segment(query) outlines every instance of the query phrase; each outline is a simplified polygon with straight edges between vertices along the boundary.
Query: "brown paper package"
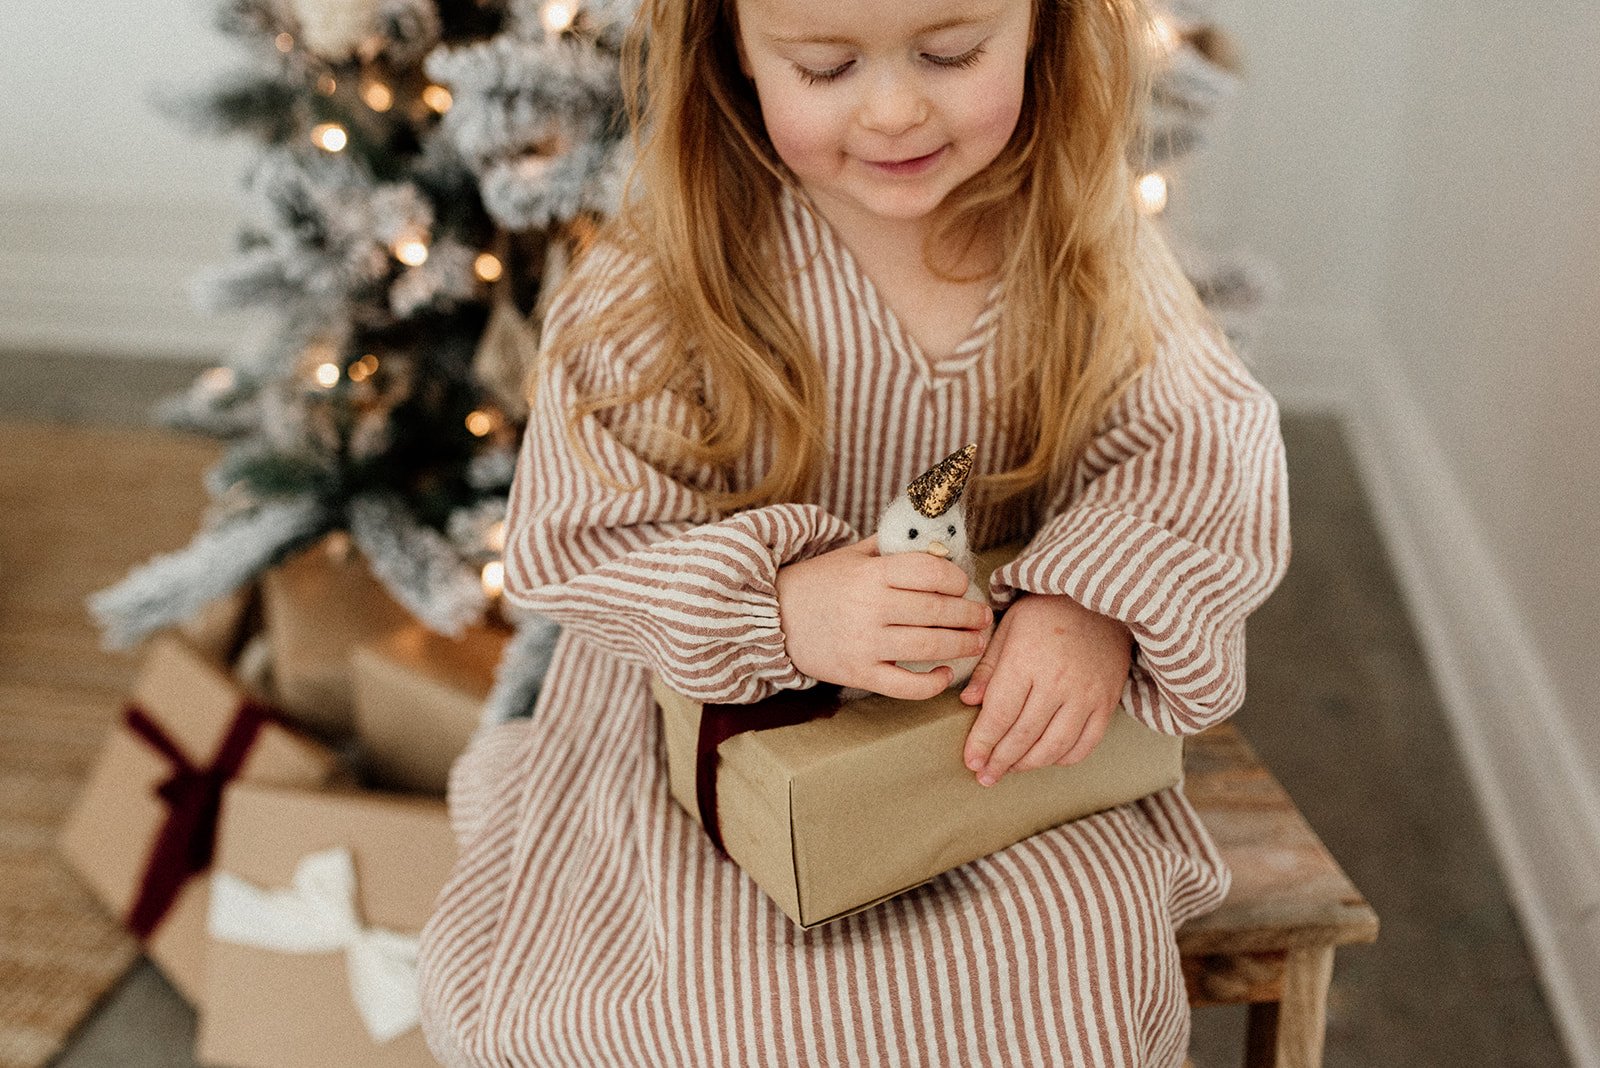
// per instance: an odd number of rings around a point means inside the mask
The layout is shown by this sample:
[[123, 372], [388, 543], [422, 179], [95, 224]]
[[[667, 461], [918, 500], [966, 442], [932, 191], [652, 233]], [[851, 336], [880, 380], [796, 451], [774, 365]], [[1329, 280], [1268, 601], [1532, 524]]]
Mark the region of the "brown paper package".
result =
[[[170, 812], [154, 790], [173, 773], [170, 763], [139, 737], [120, 725], [111, 732], [59, 838], [60, 852], [114, 915], [125, 917], [142, 885], [151, 850]], [[223, 667], [174, 634], [164, 634], [152, 640], [131, 696], [196, 765], [208, 764], [239, 707], [244, 694]], [[205, 876], [188, 881], [144, 949], [190, 1004], [201, 1005], [205, 936]], [[315, 787], [327, 782], [337, 769], [335, 754], [318, 743], [276, 725], [264, 726], [240, 771], [240, 779]]]
[[442, 638], [416, 623], [359, 646], [351, 654], [357, 732], [368, 761], [368, 772], [379, 786], [444, 796], [450, 767], [476, 730], [508, 637], [506, 632], [485, 626], [471, 627], [461, 639]]
[[[306, 791], [241, 784], [229, 789], [216, 866], [262, 889], [286, 889], [303, 857], [336, 846], [349, 847], [355, 862], [359, 916], [363, 924], [414, 936], [427, 920], [456, 856], [442, 801], [372, 792]], [[197, 1057], [203, 1064], [242, 1068], [397, 1068], [434, 1066], [420, 1030], [415, 1028], [379, 1046], [369, 1037], [351, 998], [344, 953], [289, 954], [212, 940], [209, 947], [205, 1011], [200, 1020]]]
[[[800, 928], [809, 928], [862, 911], [970, 861], [986, 856], [1050, 827], [1144, 797], [1182, 781], [1183, 739], [1154, 732], [1119, 709], [1097, 750], [1077, 765], [1010, 773], [992, 788], [982, 787], [961, 760], [965, 741], [979, 710], [960, 702], [958, 687], [928, 701], [904, 701], [875, 695], [849, 702], [831, 717], [801, 724], [739, 734], [720, 745], [717, 796], [720, 827], [728, 853]], [[671, 794], [700, 823], [695, 776], [701, 704], [671, 691], [657, 677], [652, 685], [662, 712]], [[1013, 544], [978, 556], [979, 581], [986, 590], [989, 572], [1017, 554]]]
[[360, 553], [341, 554], [329, 549], [327, 541], [286, 561], [263, 577], [262, 586], [266, 631], [271, 648], [275, 698], [285, 712], [299, 722], [324, 735], [343, 735], [353, 730], [353, 688], [349, 658], [353, 646], [405, 625], [412, 619], [371, 575]]

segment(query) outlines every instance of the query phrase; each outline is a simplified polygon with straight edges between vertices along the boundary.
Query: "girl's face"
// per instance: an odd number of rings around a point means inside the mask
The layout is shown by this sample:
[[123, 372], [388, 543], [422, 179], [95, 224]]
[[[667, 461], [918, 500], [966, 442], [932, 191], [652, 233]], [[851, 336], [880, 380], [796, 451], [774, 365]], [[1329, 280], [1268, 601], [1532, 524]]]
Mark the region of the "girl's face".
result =
[[768, 135], [781, 159], [817, 199], [884, 219], [917, 220], [928, 216], [949, 192], [993, 161], [1009, 141], [1022, 105], [1033, 0], [736, 0], [740, 65], [755, 85]]

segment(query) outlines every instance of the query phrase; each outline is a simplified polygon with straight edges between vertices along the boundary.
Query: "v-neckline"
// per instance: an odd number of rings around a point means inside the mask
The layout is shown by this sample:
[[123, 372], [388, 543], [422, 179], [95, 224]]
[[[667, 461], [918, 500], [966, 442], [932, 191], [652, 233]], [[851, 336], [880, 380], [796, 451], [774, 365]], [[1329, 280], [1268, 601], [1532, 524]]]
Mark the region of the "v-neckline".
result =
[[785, 181], [782, 192], [811, 217], [825, 252], [829, 252], [844, 272], [848, 281], [863, 297], [868, 313], [896, 347], [911, 358], [928, 376], [937, 378], [963, 374], [977, 362], [991, 339], [998, 316], [998, 302], [1004, 281], [997, 279], [987, 295], [982, 307], [964, 337], [950, 353], [938, 359], [931, 358], [907, 329], [841, 235], [803, 188]]

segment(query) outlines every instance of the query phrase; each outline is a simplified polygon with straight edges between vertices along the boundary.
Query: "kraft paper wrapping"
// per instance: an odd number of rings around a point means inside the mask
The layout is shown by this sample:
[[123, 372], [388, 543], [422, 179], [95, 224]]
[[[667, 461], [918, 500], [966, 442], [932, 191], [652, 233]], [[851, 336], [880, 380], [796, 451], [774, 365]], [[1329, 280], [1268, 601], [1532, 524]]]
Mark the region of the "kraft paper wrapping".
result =
[[459, 640], [436, 635], [417, 623], [356, 647], [351, 656], [356, 701], [355, 710], [357, 730], [372, 778], [381, 786], [444, 796], [451, 766], [476, 730], [509, 634], [490, 627], [473, 627]]
[[275, 701], [295, 720], [326, 736], [347, 735], [354, 727], [350, 653], [356, 644], [383, 635], [411, 621], [411, 617], [372, 577], [363, 558], [353, 551], [340, 560], [322, 544], [292, 558], [263, 576], [262, 585], [266, 632], [271, 650]]
[[[111, 733], [57, 843], [65, 858], [112, 913], [123, 918], [141, 890], [154, 844], [166, 824], [170, 810], [155, 790], [173, 774], [172, 764], [146, 742], [121, 725]], [[208, 764], [246, 696], [222, 666], [174, 634], [164, 634], [152, 640], [131, 697], [196, 765]], [[200, 1005], [205, 947], [205, 876], [188, 880], [145, 945], [145, 951], [191, 1004]], [[329, 780], [337, 768], [336, 756], [326, 748], [278, 725], [263, 726], [239, 771], [238, 779], [315, 787]]]
[[[349, 849], [355, 861], [358, 916], [369, 927], [415, 935], [427, 920], [456, 856], [442, 801], [367, 791], [305, 791], [241, 783], [229, 788], [215, 868], [261, 888], [287, 888], [305, 857], [339, 845]], [[208, 948], [205, 1012], [201, 1016], [197, 1047], [201, 1063], [239, 1068], [300, 1068], [337, 1065], [341, 1068], [432, 1068], [435, 1064], [418, 1027], [380, 1044], [371, 1038], [352, 998], [345, 952], [289, 953], [211, 939]]]
[[[849, 702], [825, 719], [736, 735], [720, 744], [716, 786], [719, 821], [726, 850], [799, 927], [809, 928], [859, 912], [973, 860], [992, 854], [1036, 833], [1176, 785], [1182, 780], [1183, 739], [1155, 732], [1119, 710], [1099, 747], [1079, 765], [1010, 773], [996, 787], [982, 788], [960, 757], [978, 709], [963, 704], [954, 688], [929, 701], [905, 701], [875, 695]], [[696, 760], [702, 705], [670, 690], [657, 677], [652, 686], [662, 713], [671, 793], [702, 827], [696, 788]], [[979, 556], [980, 582], [1019, 551], [1015, 544]]]

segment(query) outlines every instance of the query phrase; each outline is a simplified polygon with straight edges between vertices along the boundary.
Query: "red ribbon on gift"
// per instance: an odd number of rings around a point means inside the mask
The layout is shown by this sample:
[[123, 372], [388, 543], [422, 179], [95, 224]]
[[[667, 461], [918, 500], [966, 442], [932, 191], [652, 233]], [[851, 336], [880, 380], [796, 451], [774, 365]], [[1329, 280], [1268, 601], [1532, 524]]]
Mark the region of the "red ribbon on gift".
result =
[[153, 845], [138, 894], [124, 922], [140, 940], [148, 939], [168, 912], [188, 879], [209, 869], [214, 852], [223, 788], [238, 774], [262, 727], [277, 718], [265, 706], [245, 697], [209, 765], [197, 768], [155, 721], [138, 704], [128, 704], [124, 716], [126, 726], [169, 761], [174, 772], [154, 790], [169, 808], [168, 816]]
[[821, 682], [810, 689], [782, 690], [763, 700], [749, 704], [703, 704], [697, 743], [696, 776], [696, 794], [702, 825], [717, 850], [727, 857], [720, 828], [716, 785], [719, 757], [718, 748], [722, 742], [741, 733], [794, 725], [830, 717], [842, 707], [841, 686]]

